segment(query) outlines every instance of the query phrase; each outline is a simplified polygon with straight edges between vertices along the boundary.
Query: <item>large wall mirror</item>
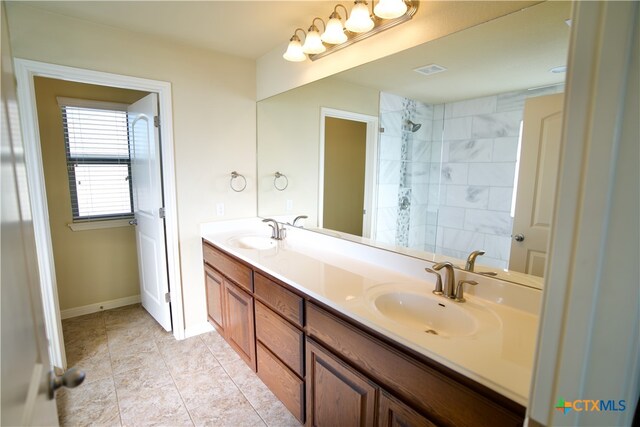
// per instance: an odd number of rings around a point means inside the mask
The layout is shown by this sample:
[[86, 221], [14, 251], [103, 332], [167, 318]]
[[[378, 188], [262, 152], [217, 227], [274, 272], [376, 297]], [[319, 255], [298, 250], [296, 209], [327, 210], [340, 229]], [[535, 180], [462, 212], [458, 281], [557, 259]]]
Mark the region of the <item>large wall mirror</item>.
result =
[[506, 279], [535, 286], [541, 285], [553, 206], [560, 146], [565, 68], [568, 47], [570, 2], [545, 2], [258, 102], [258, 215], [266, 217], [308, 216], [303, 226], [431, 260], [451, 260], [462, 269], [470, 252], [483, 249], [484, 253], [476, 259], [475, 271], [495, 273]]

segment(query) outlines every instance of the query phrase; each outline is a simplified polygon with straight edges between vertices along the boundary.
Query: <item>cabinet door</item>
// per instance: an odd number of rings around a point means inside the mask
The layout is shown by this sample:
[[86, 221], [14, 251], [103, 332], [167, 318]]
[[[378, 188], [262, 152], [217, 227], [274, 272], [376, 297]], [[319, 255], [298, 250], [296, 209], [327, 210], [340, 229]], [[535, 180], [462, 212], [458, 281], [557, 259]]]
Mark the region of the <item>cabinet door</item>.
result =
[[314, 427], [353, 426], [370, 426], [374, 424], [376, 410], [375, 406], [378, 389], [373, 383], [335, 357], [312, 340], [307, 339], [306, 351], [307, 367], [306, 385], [307, 389], [307, 424]]
[[224, 301], [224, 281], [223, 277], [209, 266], [205, 265], [205, 281], [206, 287], [207, 309], [208, 319], [218, 331], [222, 335], [224, 335], [224, 317], [223, 313]]
[[395, 398], [382, 391], [380, 395], [379, 408], [379, 412], [378, 427], [436, 427], [433, 423]]
[[254, 371], [256, 371], [256, 357], [254, 315], [254, 301], [253, 297], [228, 280], [224, 280], [225, 286], [226, 323], [225, 328], [225, 335], [228, 342]]

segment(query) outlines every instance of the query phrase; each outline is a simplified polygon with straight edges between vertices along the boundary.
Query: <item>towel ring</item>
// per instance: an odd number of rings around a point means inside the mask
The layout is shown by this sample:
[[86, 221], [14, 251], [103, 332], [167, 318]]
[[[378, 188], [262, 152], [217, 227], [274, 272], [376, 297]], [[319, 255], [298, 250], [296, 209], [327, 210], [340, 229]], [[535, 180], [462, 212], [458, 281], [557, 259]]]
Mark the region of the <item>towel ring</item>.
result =
[[[231, 172], [230, 186], [233, 191], [237, 192], [241, 192], [246, 188], [247, 184], [246, 178], [241, 174], [235, 171]], [[241, 186], [234, 186], [234, 180], [239, 179], [237, 178], [241, 178], [243, 182], [242, 182]]]
[[[284, 191], [288, 186], [289, 182], [287, 176], [279, 172], [275, 173], [274, 183], [274, 187], [279, 191]], [[280, 178], [284, 178], [285, 182], [284, 186], [279, 187], [277, 181]]]

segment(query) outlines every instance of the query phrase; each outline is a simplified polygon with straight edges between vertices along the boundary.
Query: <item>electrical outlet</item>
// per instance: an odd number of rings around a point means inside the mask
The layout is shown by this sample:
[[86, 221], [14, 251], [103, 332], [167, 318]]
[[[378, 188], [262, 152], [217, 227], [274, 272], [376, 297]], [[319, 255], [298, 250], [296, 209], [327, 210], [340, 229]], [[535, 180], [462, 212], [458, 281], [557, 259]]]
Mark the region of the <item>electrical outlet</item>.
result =
[[293, 211], [293, 200], [289, 199], [287, 199], [286, 202], [286, 212], [289, 213]]
[[224, 209], [225, 211], [224, 203], [221, 202], [216, 204], [216, 210], [217, 216], [224, 216]]

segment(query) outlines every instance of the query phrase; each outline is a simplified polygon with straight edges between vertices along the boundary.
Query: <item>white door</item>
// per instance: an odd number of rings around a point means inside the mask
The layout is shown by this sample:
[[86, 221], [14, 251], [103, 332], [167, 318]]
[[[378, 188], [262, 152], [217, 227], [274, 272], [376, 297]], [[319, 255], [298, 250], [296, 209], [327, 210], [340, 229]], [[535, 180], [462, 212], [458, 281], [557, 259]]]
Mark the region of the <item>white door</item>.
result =
[[0, 224], [1, 246], [0, 269], [1, 297], [1, 346], [1, 425], [59, 425], [55, 401], [47, 398], [48, 375], [52, 368], [46, 334], [40, 289], [31, 209], [25, 173], [24, 146], [19, 130], [15, 80], [6, 30], [4, 2], [1, 6], [2, 16], [2, 88], [0, 152], [1, 171], [0, 182]]
[[131, 167], [133, 190], [133, 200], [136, 225], [136, 235], [141, 299], [143, 307], [168, 331], [172, 329], [170, 307], [168, 300], [169, 285], [168, 280], [164, 221], [160, 143], [159, 132], [154, 119], [158, 114], [157, 94], [151, 94], [129, 106], [129, 116], [131, 147]]
[[516, 203], [509, 269], [543, 277], [549, 234], [554, 205], [555, 191], [559, 162], [562, 125], [562, 115], [564, 94], [556, 94], [527, 99], [525, 103], [522, 136], [521, 159], [516, 196]]

